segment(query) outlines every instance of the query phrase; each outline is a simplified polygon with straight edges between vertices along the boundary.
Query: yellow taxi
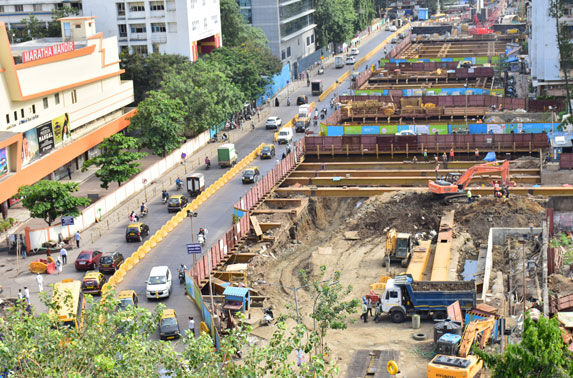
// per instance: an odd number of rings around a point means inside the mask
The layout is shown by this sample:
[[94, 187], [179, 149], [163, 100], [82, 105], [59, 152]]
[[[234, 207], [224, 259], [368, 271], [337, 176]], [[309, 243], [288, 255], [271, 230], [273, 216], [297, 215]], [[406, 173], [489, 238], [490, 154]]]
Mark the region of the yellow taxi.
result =
[[177, 320], [175, 311], [172, 309], [164, 309], [163, 313], [159, 323], [159, 327], [160, 339], [164, 340], [168, 340], [175, 339], [180, 337], [180, 328]]
[[126, 230], [126, 241], [128, 242], [133, 241], [137, 241], [141, 242], [145, 236], [148, 236], [150, 231], [149, 226], [141, 222], [135, 223], [130, 223]]
[[260, 171], [258, 167], [254, 166], [248, 166], [243, 172], [242, 179], [242, 183], [244, 184], [251, 183], [255, 183], [259, 181], [260, 179]]
[[119, 301], [118, 310], [126, 310], [129, 306], [138, 307], [138, 298], [136, 292], [133, 290], [127, 289], [129, 290], [122, 290], [119, 294], [118, 299]]
[[168, 204], [167, 206], [168, 212], [177, 212], [187, 205], [188, 201], [186, 197], [183, 195], [173, 195], [169, 197]]
[[271, 159], [275, 156], [276, 152], [275, 147], [273, 144], [264, 144], [261, 151], [260, 158], [261, 160], [266, 159]]
[[106, 276], [102, 273], [98, 271], [87, 271], [82, 281], [82, 292], [88, 294], [92, 294], [101, 295], [102, 288], [106, 281]]

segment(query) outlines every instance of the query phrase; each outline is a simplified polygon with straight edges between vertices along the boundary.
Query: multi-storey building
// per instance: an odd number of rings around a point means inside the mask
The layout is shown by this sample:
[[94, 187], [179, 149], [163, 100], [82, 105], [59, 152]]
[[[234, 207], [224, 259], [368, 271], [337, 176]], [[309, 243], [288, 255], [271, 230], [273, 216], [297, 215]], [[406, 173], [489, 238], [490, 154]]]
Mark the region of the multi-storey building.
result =
[[58, 0], [4, 0], [0, 2], [0, 22], [5, 22], [7, 29], [16, 29], [23, 28], [22, 19], [33, 16], [41, 22], [46, 24], [52, 21], [53, 11], [61, 8], [65, 5], [76, 9], [81, 12], [81, 0], [72, 0], [68, 1]]
[[102, 0], [83, 0], [83, 15], [96, 16], [96, 23], [99, 30], [103, 31], [105, 35], [114, 35], [118, 37], [119, 44], [121, 51], [126, 51], [145, 54], [154, 52], [183, 55], [194, 61], [202, 54], [221, 46], [221, 32], [219, 0], [154, 0], [132, 1]]
[[298, 61], [316, 51], [315, 29], [316, 25], [314, 19], [315, 8], [314, 0], [237, 0], [244, 18], [251, 24], [262, 29], [269, 41], [269, 45], [274, 55], [279, 57], [285, 64], [290, 62], [294, 76], [298, 71]]
[[102, 33], [96, 33], [94, 17], [69, 17], [60, 19], [62, 30], [62, 38], [48, 38], [11, 45], [5, 23], [0, 24], [0, 205], [5, 215], [9, 205], [15, 201], [13, 197], [21, 186], [30, 185], [45, 178], [58, 179], [67, 175], [68, 167], [73, 171], [81, 168], [82, 163], [97, 152], [96, 148], [103, 140], [128, 126], [130, 113], [124, 108], [134, 100], [132, 82], [120, 80], [120, 70], [116, 37], [104, 38]]

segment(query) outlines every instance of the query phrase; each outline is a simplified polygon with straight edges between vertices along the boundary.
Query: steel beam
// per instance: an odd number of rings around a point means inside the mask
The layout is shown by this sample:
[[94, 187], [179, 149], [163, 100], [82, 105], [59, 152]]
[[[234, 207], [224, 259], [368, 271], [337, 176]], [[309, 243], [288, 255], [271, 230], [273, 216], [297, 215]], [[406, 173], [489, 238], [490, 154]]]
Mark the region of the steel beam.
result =
[[[431, 176], [423, 177], [351, 177], [291, 177], [284, 178], [283, 185], [290, 186], [297, 184], [304, 185], [309, 185], [326, 187], [353, 186], [384, 186], [419, 185], [427, 185], [429, 179], [436, 178]], [[540, 176], [511, 176], [511, 180], [519, 184], [536, 184], [540, 182]], [[472, 183], [483, 184], [490, 184], [492, 180], [497, 180], [501, 179], [501, 175], [491, 174], [481, 176], [476, 176], [472, 179]]]
[[[435, 176], [434, 170], [430, 169], [422, 170], [423, 169], [379, 170], [355, 169], [351, 169], [347, 170], [318, 170], [314, 171], [308, 170], [300, 170], [294, 171], [290, 174], [289, 178], [300, 177], [344, 177], [348, 174], [352, 177], [390, 177], [394, 176], [407, 177], [429, 177], [431, 178]], [[511, 175], [535, 176], [539, 176], [540, 172], [539, 169], [511, 169]], [[462, 169], [441, 169], [439, 174], [456, 173], [462, 173]]]
[[[277, 188], [275, 192], [280, 196], [297, 195], [302, 195], [320, 197], [366, 197], [383, 194], [383, 193], [399, 191], [406, 192], [419, 192], [424, 193], [428, 192], [428, 188], [416, 187], [354, 187], [323, 187], [319, 188], [303, 187], [293, 188], [291, 187]], [[526, 195], [557, 196], [568, 196], [573, 197], [573, 187], [534, 187], [529, 186], [525, 187], [515, 187], [510, 189], [510, 195]], [[471, 187], [472, 195], [493, 195], [493, 189], [490, 187]]]
[[[375, 162], [345, 161], [319, 162], [312, 162], [306, 161], [297, 167], [296, 172], [305, 171], [345, 170], [416, 170], [422, 170], [427, 166], [433, 171], [435, 164], [422, 162], [412, 163], [410, 161], [404, 162], [383, 162], [385, 161]], [[466, 169], [477, 164], [482, 164], [483, 161], [455, 161], [451, 162], [448, 162], [448, 169], [455, 170]], [[328, 153], [324, 152], [321, 152], [321, 156], [326, 155], [325, 159], [328, 159]], [[440, 159], [440, 166], [443, 167], [442, 161]], [[512, 168], [509, 169], [513, 172]], [[443, 170], [447, 172], [449, 170]]]

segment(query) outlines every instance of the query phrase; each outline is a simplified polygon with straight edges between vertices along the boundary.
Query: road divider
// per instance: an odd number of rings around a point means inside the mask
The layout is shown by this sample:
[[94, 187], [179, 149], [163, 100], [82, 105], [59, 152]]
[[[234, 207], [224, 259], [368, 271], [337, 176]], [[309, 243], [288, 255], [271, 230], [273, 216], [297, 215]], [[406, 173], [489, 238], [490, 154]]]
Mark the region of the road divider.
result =
[[129, 257], [123, 263], [109, 279], [102, 289], [104, 295], [110, 290], [122, 282], [126, 274], [142, 259], [149, 253], [171, 232], [186, 218], [187, 211], [194, 211], [210, 197], [214, 194], [256, 158], [259, 154], [264, 144], [261, 144], [224, 174], [186, 206], [169, 220], [147, 240]]

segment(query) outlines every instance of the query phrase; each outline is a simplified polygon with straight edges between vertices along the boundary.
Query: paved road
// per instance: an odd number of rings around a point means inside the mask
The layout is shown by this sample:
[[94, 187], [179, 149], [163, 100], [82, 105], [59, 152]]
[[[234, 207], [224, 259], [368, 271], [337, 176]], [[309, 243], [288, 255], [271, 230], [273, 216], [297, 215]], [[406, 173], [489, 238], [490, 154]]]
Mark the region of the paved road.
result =
[[[148, 302], [145, 298], [145, 282], [152, 267], [159, 265], [168, 265], [174, 276], [172, 293], [170, 298], [160, 301], [170, 308], [175, 309], [182, 329], [186, 329], [188, 315], [200, 320], [200, 315], [196, 308], [186, 299], [183, 285], [179, 285], [177, 278], [177, 267], [182, 263], [191, 266], [193, 260], [186, 254], [185, 245], [191, 241], [191, 223], [186, 219], [174, 230], [128, 273], [116, 290], [134, 289], [140, 298], [140, 305], [153, 311], [158, 302], [154, 300]], [[201, 227], [209, 229], [205, 251], [231, 227], [233, 204], [250, 189], [250, 185], [242, 185], [240, 175], [237, 175], [198, 209], [199, 216], [193, 219], [194, 234]], [[92, 244], [84, 243], [81, 249], [99, 249], [105, 251], [119, 250], [127, 259], [137, 248], [139, 243], [125, 243], [125, 230], [129, 220], [125, 219], [119, 222], [98, 240]], [[270, 115], [280, 116], [285, 122], [293, 117], [299, 108], [294, 105], [297, 94], [306, 94], [311, 101], [318, 101], [318, 96], [311, 96], [310, 87], [299, 87], [299, 89], [289, 88], [278, 96], [282, 106], [270, 108]], [[264, 130], [264, 123], [262, 119], [256, 129], [242, 134], [241, 139], [234, 141], [240, 160], [263, 142], [272, 142], [274, 131]], [[149, 225], [152, 234], [162, 226], [174, 213], [168, 214], [159, 196], [149, 198], [149, 215], [142, 220]], [[323, 75], [310, 74], [312, 80], [319, 78], [323, 80], [325, 90], [347, 69], [335, 69], [333, 62], [327, 66]], [[227, 170], [216, 167], [216, 156], [210, 156], [213, 163], [210, 170], [206, 170], [202, 167], [194, 171], [205, 174], [206, 187], [210, 185]], [[378, 32], [366, 42], [361, 43], [359, 59], [365, 55], [385, 39], [391, 33], [387, 32]], [[73, 270], [72, 264], [68, 264], [61, 276], [48, 276], [45, 283], [52, 283], [64, 278], [82, 279], [84, 273]], [[263, 175], [274, 166], [275, 160], [258, 160], [252, 164], [258, 165]], [[346, 80], [335, 93], [349, 93], [349, 80]], [[367, 64], [374, 64], [381, 58], [383, 53], [379, 51]], [[279, 159], [286, 147], [280, 145], [276, 151]], [[321, 104], [317, 108], [328, 107], [328, 98]], [[291, 98], [292, 106], [286, 106], [286, 96]], [[175, 187], [168, 188], [170, 194], [176, 193]], [[296, 133], [295, 140], [299, 139], [304, 135]], [[25, 281], [34, 288], [29, 277]], [[318, 134], [318, 128], [313, 126], [313, 131]], [[38, 306], [38, 301], [34, 299], [34, 304]], [[365, 65], [358, 69], [363, 70]]]

